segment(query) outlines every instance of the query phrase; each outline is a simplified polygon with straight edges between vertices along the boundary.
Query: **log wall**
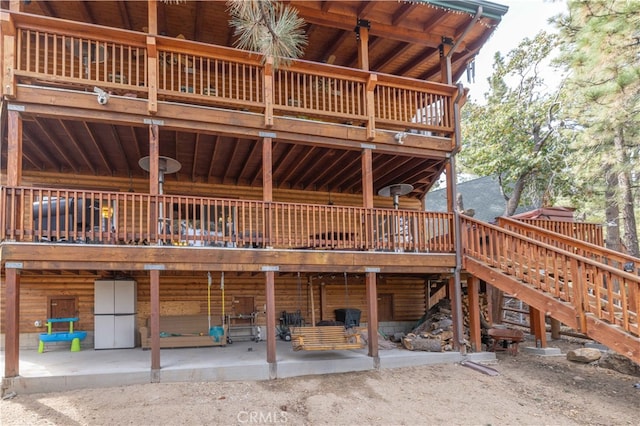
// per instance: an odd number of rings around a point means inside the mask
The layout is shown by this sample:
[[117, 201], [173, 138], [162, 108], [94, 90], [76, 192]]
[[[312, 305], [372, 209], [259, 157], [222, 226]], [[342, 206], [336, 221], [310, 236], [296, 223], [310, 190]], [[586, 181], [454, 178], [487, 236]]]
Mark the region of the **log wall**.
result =
[[[36, 333], [45, 331], [44, 327], [35, 327], [34, 321], [45, 322], [48, 314], [47, 310], [49, 297], [69, 296], [76, 297], [79, 321], [75, 329], [92, 331], [94, 327], [93, 311], [94, 297], [94, 280], [105, 278], [96, 275], [58, 274], [45, 273], [38, 275], [29, 273], [21, 276], [20, 311], [20, 333]], [[208, 315], [207, 295], [208, 279], [206, 273], [185, 274], [162, 272], [160, 282], [160, 293], [161, 315]], [[364, 281], [362, 276], [349, 275], [348, 280], [348, 297], [345, 291], [343, 274], [337, 274], [333, 276], [312, 277], [316, 321], [335, 319], [334, 309], [361, 309], [361, 323], [367, 322], [367, 312]], [[394, 295], [394, 321], [416, 321], [425, 313], [426, 301], [424, 280], [413, 278], [395, 278], [379, 279], [378, 293], [390, 293]], [[254, 297], [255, 308], [258, 313], [257, 324], [265, 325], [265, 284], [263, 274], [241, 274], [226, 272], [224, 278], [225, 314], [234, 314], [233, 299], [244, 296]], [[278, 275], [275, 280], [276, 300], [276, 324], [282, 311], [293, 312], [300, 310], [307, 324], [311, 324], [311, 304], [307, 277], [302, 275], [299, 286], [297, 275]], [[142, 274], [131, 276], [137, 283], [137, 327], [143, 326], [150, 314], [150, 288], [148, 275]], [[215, 271], [212, 275], [211, 296], [211, 315], [216, 322], [222, 317], [222, 292], [220, 286], [221, 274]], [[3, 286], [0, 307], [4, 312], [5, 297]], [[5, 331], [3, 320], [1, 331]]]

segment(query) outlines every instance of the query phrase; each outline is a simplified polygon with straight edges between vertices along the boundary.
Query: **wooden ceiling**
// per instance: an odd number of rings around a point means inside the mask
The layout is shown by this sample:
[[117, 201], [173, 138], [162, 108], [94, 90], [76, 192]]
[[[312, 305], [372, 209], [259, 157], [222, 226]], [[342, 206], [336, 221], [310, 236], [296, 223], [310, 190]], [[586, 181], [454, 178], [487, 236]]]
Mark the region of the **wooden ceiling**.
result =
[[[422, 2], [378, 1], [289, 1], [305, 21], [308, 44], [301, 59], [357, 68], [357, 22], [368, 21], [370, 70], [432, 81], [440, 81], [440, 46], [444, 37], [458, 43], [452, 57], [452, 73], [455, 82], [465, 73], [466, 67], [489, 37], [507, 8], [489, 2], [473, 0], [464, 2], [437, 2], [466, 4], [469, 11], [453, 11]], [[32, 170], [132, 177], [147, 177], [138, 164], [138, 159], [148, 154], [148, 130], [144, 127], [128, 127], [74, 120], [64, 120], [42, 117], [25, 117], [23, 169]], [[169, 131], [161, 131], [160, 154], [178, 159], [182, 165], [181, 171], [167, 178], [190, 182], [205, 182], [257, 186], [262, 184], [261, 146], [257, 140], [231, 138], [227, 136]], [[360, 152], [275, 142], [273, 184], [280, 188], [361, 193]], [[224, 1], [187, 1], [177, 5], [158, 2], [158, 32], [168, 36], [183, 35], [186, 39], [233, 47], [234, 37]], [[144, 32], [147, 26], [147, 1], [48, 1], [32, 0], [21, 5], [23, 12]], [[374, 154], [374, 191], [391, 183], [406, 182], [415, 186], [412, 196], [421, 197], [442, 172], [442, 160]], [[471, 26], [477, 6], [483, 5], [483, 16]], [[0, 2], [3, 9], [9, 8], [7, 0]], [[1, 153], [6, 159], [6, 148]]]
[[[45, 172], [52, 171], [65, 173], [144, 178], [149, 176], [138, 164], [139, 159], [149, 154], [147, 127], [118, 126], [104, 122], [100, 123], [33, 116], [25, 113], [23, 131], [23, 169]], [[166, 176], [167, 181], [194, 182], [262, 187], [262, 140], [229, 137], [231, 136], [160, 129], [160, 155], [177, 159], [182, 166], [179, 172]], [[362, 193], [361, 154], [359, 150], [346, 150], [281, 142], [275, 140], [273, 148], [273, 182], [275, 188], [350, 193]], [[373, 151], [374, 190], [394, 183], [409, 182], [415, 187], [413, 197], [425, 192], [442, 171], [442, 160], [386, 154]], [[6, 148], [2, 149], [2, 162], [6, 165]]]

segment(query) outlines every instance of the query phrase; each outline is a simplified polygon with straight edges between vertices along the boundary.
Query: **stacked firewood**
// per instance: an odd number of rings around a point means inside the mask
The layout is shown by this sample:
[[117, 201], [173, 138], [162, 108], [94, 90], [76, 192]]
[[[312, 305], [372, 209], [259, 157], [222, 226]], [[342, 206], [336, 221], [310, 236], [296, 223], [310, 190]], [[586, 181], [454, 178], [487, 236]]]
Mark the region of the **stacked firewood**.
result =
[[[480, 310], [480, 318], [481, 328], [487, 329], [491, 327], [488, 320], [489, 316], [488, 303], [487, 298], [485, 293], [479, 294]], [[468, 295], [464, 295], [462, 301], [462, 308], [464, 321], [464, 325], [467, 330], [470, 326], [470, 320]]]
[[415, 350], [435, 352], [448, 351], [453, 350], [453, 322], [451, 318], [451, 308], [449, 299], [442, 299], [439, 303], [430, 309], [425, 316], [423, 321], [402, 339], [403, 346], [409, 350]]
[[[402, 338], [402, 343], [405, 348], [409, 350], [415, 350], [435, 352], [448, 351], [452, 351], [454, 346], [453, 337], [453, 323], [451, 311], [451, 302], [447, 299], [441, 299], [436, 305], [432, 307], [422, 319], [418, 326]], [[480, 294], [480, 321], [483, 328], [488, 328], [488, 306], [486, 297]], [[462, 308], [464, 319], [464, 339], [468, 341], [468, 332], [470, 323], [468, 303], [468, 298], [465, 294], [462, 301]]]

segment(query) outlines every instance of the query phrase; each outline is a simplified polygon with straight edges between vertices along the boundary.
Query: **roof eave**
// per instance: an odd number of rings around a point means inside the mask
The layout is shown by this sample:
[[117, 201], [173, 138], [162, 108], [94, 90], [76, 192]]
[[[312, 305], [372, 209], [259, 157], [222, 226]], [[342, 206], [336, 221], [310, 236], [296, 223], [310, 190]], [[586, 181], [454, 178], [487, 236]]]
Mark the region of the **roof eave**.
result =
[[486, 17], [495, 20], [500, 21], [507, 12], [509, 8], [507, 6], [484, 0], [419, 0], [417, 1], [422, 2], [450, 10], [474, 14], [477, 12], [479, 6], [482, 6], [482, 17]]

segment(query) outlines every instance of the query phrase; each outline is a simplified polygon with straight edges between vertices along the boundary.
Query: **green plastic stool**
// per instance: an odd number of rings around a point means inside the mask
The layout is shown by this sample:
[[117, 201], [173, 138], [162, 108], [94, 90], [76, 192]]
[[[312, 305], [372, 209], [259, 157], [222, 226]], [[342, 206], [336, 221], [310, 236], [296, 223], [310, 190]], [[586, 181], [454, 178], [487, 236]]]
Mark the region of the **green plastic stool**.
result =
[[71, 345], [71, 352], [78, 352], [81, 350], [80, 347], [80, 339], [78, 338], [73, 338]]

